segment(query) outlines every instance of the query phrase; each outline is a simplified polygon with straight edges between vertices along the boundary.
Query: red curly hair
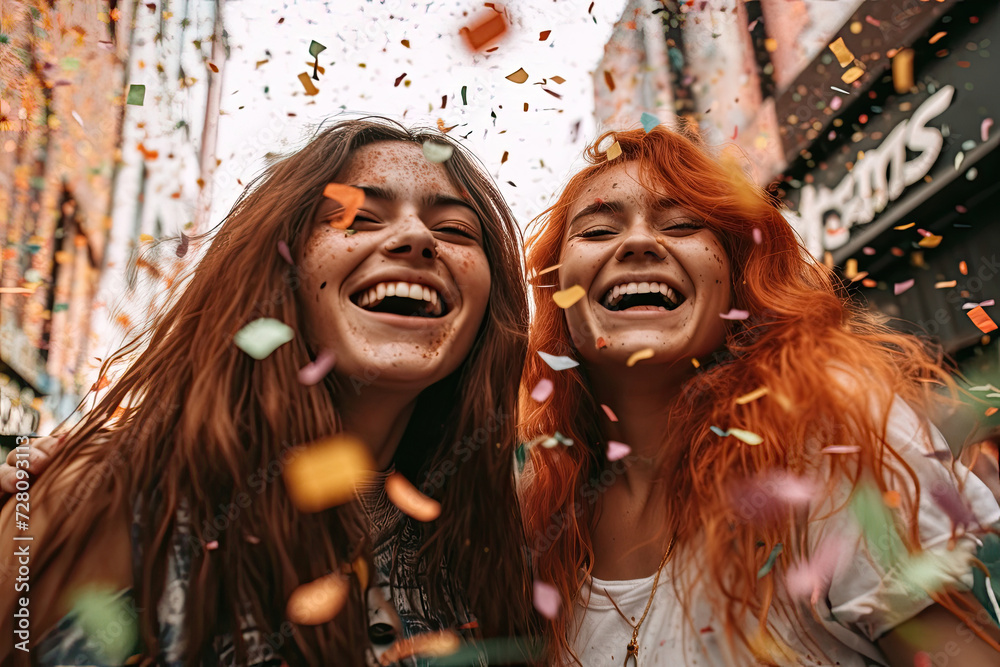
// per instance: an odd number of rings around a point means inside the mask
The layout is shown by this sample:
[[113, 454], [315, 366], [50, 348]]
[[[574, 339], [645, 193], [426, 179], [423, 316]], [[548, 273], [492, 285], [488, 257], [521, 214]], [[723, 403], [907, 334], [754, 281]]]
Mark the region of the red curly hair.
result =
[[[748, 613], [757, 618], [763, 638], [774, 593], [774, 576], [757, 577], [775, 544], [784, 544], [776, 569], [808, 555], [808, 545], [790, 510], [775, 518], [750, 521], [741, 516], [730, 492], [733, 480], [748, 480], [772, 470], [803, 474], [812, 464], [806, 444], [812, 437], [825, 444], [856, 443], [862, 447], [856, 454], [832, 457], [833, 472], [846, 474], [855, 488], [869, 474], [884, 492], [892, 479], [905, 476], [917, 482], [914, 472], [885, 443], [888, 408], [875, 417], [871, 405], [889, 406], [897, 395], [924, 415], [936, 390], [947, 387], [954, 399], [957, 386], [942, 366], [942, 355], [924, 340], [894, 332], [874, 314], [850, 303], [834, 273], [808, 255], [784, 217], [777, 198], [753, 184], [735, 158], [715, 158], [690, 131], [674, 132], [660, 126], [647, 133], [641, 130], [605, 133], [585, 152], [589, 165], [571, 179], [557, 202], [537, 219], [528, 240], [526, 263], [530, 276], [559, 263], [569, 209], [591, 180], [626, 162], [637, 162], [646, 187], [668, 196], [702, 220], [721, 242], [731, 262], [732, 307], [750, 312], [749, 319], [729, 322], [724, 350], [694, 369], [670, 409], [660, 474], [668, 489], [667, 514], [678, 537], [678, 556], [697, 546], [701, 580], [713, 583], [709, 596], [731, 644], [738, 639], [766, 662], [772, 661], [742, 629]], [[583, 501], [583, 491], [607, 466], [600, 425], [604, 415], [590, 393], [583, 367], [554, 373], [536, 353], [542, 351], [576, 357], [564, 313], [552, 300], [551, 274], [534, 280], [534, 316], [521, 392], [521, 441], [558, 431], [578, 444], [572, 447], [530, 448], [524, 495], [525, 520], [537, 578], [556, 586], [566, 603], [550, 625], [554, 661], [572, 655], [566, 632], [581, 583], [580, 570], [589, 574], [593, 558], [591, 532], [596, 522], [596, 506]], [[903, 498], [901, 532], [908, 550], [920, 550], [915, 515], [919, 500], [919, 484], [914, 498]], [[745, 428], [764, 437], [755, 448], [722, 443], [709, 426]], [[831, 365], [863, 370], [855, 393], [830, 380]], [[943, 592], [934, 598], [968, 622], [970, 609], [964, 599]], [[527, 398], [528, 391], [545, 377], [556, 389], [542, 403]], [[771, 395], [740, 405], [734, 399], [764, 386]], [[599, 146], [616, 140], [623, 153], [611, 163]], [[839, 475], [828, 480], [831, 492]], [[970, 623], [981, 637], [1000, 648]], [[687, 559], [673, 557], [673, 567]]]

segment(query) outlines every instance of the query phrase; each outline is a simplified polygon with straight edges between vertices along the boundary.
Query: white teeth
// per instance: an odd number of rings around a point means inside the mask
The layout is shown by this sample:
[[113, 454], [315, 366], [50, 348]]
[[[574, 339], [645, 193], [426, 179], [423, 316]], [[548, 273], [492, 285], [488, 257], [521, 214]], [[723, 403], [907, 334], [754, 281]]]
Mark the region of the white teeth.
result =
[[[416, 300], [422, 300], [423, 296], [423, 286], [415, 284], [410, 284], [409, 287], [408, 298]], [[399, 291], [397, 287], [397, 295], [399, 295]]]
[[637, 284], [633, 282], [634, 283], [629, 283], [627, 286], [626, 293], [629, 294], [636, 294], [638, 291], [638, 286]]
[[424, 285], [405, 282], [387, 282], [378, 284], [369, 288], [360, 295], [357, 302], [359, 306], [373, 307], [387, 297], [403, 297], [426, 302], [431, 304], [430, 312], [442, 313], [442, 303], [439, 293], [435, 290]]
[[396, 286], [395, 293], [397, 297], [409, 297], [409, 284], [405, 282], [398, 282], [394, 285]]
[[396, 283], [385, 283], [385, 297], [394, 297], [396, 294]]
[[646, 282], [643, 282], [638, 285], [637, 293], [641, 294], [650, 292], [650, 284]]
[[435, 291], [430, 291], [430, 300], [433, 305], [436, 306], [438, 305], [439, 301], [438, 293]]
[[632, 282], [616, 285], [607, 292], [604, 300], [605, 304], [611, 306], [619, 302], [624, 295], [631, 294], [657, 293], [662, 295], [670, 302], [675, 305], [679, 305], [683, 298], [674, 290], [665, 283], [651, 282]]
[[384, 283], [379, 283], [376, 287], [376, 295], [378, 300], [384, 299], [387, 293], [387, 285]]
[[369, 305], [370, 299], [369, 295], [366, 291], [365, 295], [364, 293], [359, 300], [358, 305], [362, 307]]
[[422, 291], [422, 297], [424, 301], [430, 302], [432, 301], [431, 296], [431, 292], [429, 288], [423, 286]]

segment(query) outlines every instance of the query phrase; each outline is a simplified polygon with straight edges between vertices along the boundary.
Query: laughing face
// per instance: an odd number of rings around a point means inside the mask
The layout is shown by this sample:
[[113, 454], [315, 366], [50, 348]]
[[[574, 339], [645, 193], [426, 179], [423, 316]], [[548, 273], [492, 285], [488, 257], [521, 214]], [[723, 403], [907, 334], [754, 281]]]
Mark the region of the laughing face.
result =
[[689, 362], [691, 358], [704, 356], [723, 346], [726, 322], [719, 316], [730, 309], [731, 290], [729, 260], [714, 232], [689, 211], [654, 193], [642, 183], [637, 163], [629, 162], [608, 170], [590, 181], [568, 211], [568, 224], [564, 238], [559, 270], [560, 290], [580, 284], [587, 295], [565, 311], [573, 341], [583, 358], [591, 364], [624, 365], [632, 353], [651, 347], [654, 357], [642, 364]]
[[454, 372], [470, 352], [486, 310], [491, 282], [480, 219], [441, 165], [427, 161], [417, 143], [388, 141], [369, 144], [355, 151], [335, 181], [362, 189], [366, 197], [349, 230], [336, 229], [329, 224], [342, 206], [330, 198], [321, 203], [298, 261], [303, 277], [302, 303], [307, 309], [308, 338], [314, 350], [328, 348], [336, 354], [335, 374], [350, 387], [351, 381], [398, 390], [421, 390]]

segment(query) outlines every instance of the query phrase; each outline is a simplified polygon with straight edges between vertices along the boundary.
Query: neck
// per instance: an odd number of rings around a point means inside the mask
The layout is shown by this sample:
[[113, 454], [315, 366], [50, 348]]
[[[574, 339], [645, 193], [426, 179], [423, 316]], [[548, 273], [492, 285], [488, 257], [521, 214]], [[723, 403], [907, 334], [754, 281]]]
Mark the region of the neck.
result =
[[357, 436], [368, 446], [378, 470], [383, 470], [390, 465], [413, 412], [418, 394], [411, 391], [394, 391], [367, 386], [359, 395], [348, 391], [338, 397], [337, 406], [341, 416], [343, 430]]

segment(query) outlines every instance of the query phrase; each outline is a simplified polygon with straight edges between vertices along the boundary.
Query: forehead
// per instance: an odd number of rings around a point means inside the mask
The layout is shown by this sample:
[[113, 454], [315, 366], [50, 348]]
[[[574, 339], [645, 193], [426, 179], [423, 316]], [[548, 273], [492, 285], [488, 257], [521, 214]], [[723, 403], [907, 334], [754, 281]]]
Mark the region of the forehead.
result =
[[421, 146], [413, 142], [397, 141], [382, 141], [363, 146], [354, 151], [336, 178], [338, 182], [359, 185], [395, 185], [399, 187], [405, 186], [406, 190], [423, 192], [430, 191], [456, 196], [460, 193], [452, 182], [446, 169], [442, 164], [431, 163], [424, 157]]
[[639, 162], [629, 161], [606, 170], [585, 182], [569, 211], [570, 217], [583, 208], [593, 203], [594, 199], [633, 201], [642, 204], [651, 204], [670, 193], [654, 192], [652, 188], [647, 185], [640, 171]]

